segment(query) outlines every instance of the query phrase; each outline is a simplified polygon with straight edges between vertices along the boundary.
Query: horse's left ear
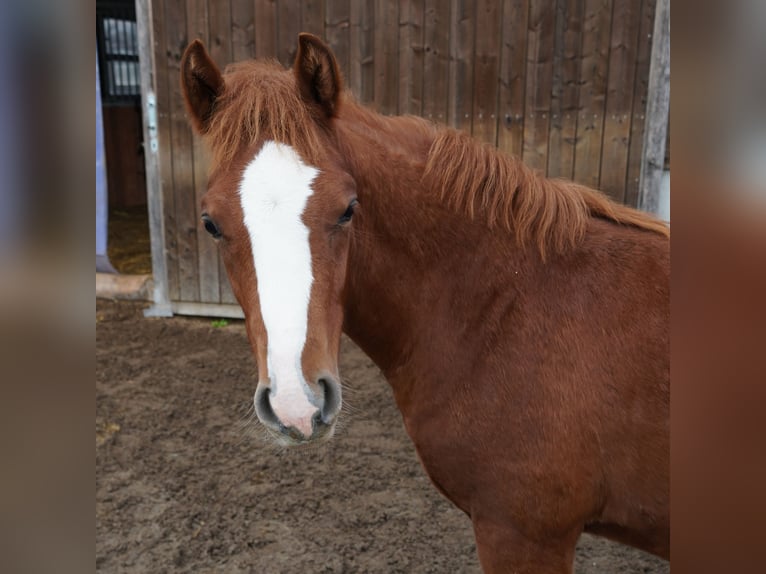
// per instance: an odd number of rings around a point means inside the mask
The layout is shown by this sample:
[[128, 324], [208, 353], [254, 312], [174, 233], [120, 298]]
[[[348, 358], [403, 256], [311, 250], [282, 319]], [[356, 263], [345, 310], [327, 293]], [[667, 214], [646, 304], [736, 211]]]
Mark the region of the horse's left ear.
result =
[[224, 87], [224, 81], [219, 69], [208, 54], [204, 46], [200, 40], [195, 40], [186, 48], [181, 61], [181, 83], [185, 104], [191, 120], [196, 130], [203, 134], [208, 130], [216, 99], [222, 94]]
[[300, 33], [298, 39], [298, 50], [294, 65], [294, 71], [301, 95], [306, 102], [318, 106], [328, 118], [333, 117], [336, 113], [342, 87], [342, 82], [336, 58], [329, 47], [316, 36], [306, 33]]

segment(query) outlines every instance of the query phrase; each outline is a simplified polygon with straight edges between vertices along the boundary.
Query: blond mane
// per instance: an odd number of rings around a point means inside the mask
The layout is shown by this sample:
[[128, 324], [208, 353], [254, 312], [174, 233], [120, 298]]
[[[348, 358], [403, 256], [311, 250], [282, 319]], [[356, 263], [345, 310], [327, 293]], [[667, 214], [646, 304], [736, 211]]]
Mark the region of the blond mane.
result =
[[534, 241], [544, 258], [549, 249], [559, 253], [578, 243], [585, 233], [589, 218], [595, 217], [669, 236], [669, 229], [666, 224], [643, 212], [615, 203], [601, 193], [569, 181], [547, 178], [526, 166], [518, 159], [501, 153], [489, 144], [481, 144], [466, 134], [452, 129], [443, 129], [437, 135], [428, 154], [423, 180], [430, 188], [438, 191], [442, 200], [452, 208], [460, 211], [472, 218], [484, 217], [490, 228], [499, 226], [514, 234], [520, 244]]

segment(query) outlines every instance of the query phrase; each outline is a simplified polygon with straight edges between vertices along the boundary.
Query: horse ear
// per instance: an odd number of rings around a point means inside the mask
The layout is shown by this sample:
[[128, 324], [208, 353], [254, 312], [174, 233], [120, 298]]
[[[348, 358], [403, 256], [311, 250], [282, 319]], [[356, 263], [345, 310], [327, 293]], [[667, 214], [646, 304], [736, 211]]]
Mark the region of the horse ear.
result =
[[342, 87], [342, 82], [336, 58], [329, 47], [316, 36], [306, 33], [300, 33], [298, 39], [298, 50], [294, 65], [294, 71], [301, 94], [304, 100], [311, 104], [318, 105], [328, 118], [333, 117], [336, 113]]
[[195, 40], [185, 49], [181, 62], [181, 84], [186, 107], [195, 128], [198, 132], [203, 134], [207, 131], [216, 99], [224, 90], [224, 81], [219, 69], [209, 56], [201, 40]]

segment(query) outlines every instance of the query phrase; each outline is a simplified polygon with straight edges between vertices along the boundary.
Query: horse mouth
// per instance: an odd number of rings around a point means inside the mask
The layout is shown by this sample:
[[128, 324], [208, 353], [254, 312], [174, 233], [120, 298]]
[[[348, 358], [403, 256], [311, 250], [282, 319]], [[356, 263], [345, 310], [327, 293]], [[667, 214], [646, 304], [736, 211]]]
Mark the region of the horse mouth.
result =
[[299, 448], [303, 446], [307, 446], [323, 444], [330, 441], [334, 435], [335, 431], [335, 424], [333, 423], [315, 431], [311, 436], [306, 437], [298, 431], [292, 428], [288, 428], [281, 425], [279, 431], [264, 425], [267, 430], [270, 437], [276, 444], [282, 447]]

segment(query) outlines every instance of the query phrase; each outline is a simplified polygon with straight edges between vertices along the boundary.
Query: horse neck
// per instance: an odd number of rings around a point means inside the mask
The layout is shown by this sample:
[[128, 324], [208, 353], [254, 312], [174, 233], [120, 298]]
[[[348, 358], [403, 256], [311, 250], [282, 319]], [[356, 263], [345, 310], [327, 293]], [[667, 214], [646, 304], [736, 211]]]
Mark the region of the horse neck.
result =
[[341, 151], [356, 182], [360, 208], [354, 222], [354, 233], [350, 249], [345, 294], [345, 331], [378, 365], [391, 383], [401, 408], [411, 383], [436, 361], [443, 360], [436, 354], [449, 353], [439, 334], [462, 328], [476, 317], [475, 304], [480, 291], [491, 292], [495, 287], [491, 278], [494, 266], [509, 266], [512, 255], [496, 234], [487, 233], [486, 227], [467, 218], [444, 206], [436, 193], [423, 187], [422, 178], [428, 152], [435, 135], [434, 130], [414, 118], [357, 117], [352, 120], [339, 119], [337, 132]]

